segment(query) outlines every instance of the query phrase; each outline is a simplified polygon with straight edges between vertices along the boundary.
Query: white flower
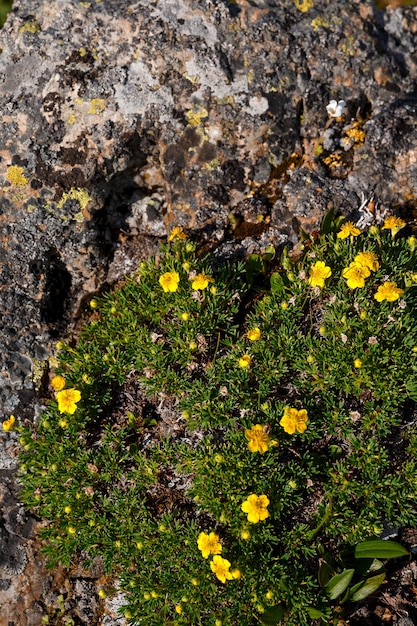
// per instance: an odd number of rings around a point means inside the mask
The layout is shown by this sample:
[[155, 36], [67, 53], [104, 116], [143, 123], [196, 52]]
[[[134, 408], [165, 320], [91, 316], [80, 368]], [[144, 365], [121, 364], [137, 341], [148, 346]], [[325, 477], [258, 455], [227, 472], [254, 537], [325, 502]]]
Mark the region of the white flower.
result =
[[326, 107], [327, 113], [328, 113], [330, 117], [334, 117], [335, 118], [340, 117], [345, 113], [347, 106], [345, 101], [343, 100], [338, 101], [334, 100], [331, 100], [329, 104]]

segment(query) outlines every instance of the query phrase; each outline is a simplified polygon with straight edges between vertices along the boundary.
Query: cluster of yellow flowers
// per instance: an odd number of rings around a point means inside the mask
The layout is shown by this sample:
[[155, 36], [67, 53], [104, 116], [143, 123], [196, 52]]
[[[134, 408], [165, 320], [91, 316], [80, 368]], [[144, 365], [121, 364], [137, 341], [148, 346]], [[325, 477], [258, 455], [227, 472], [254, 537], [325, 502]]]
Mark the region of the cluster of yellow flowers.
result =
[[[212, 571], [223, 584], [228, 580], [237, 579], [241, 578], [241, 571], [237, 568], [230, 570], [231, 566], [231, 562], [220, 555], [223, 549], [219, 536], [213, 532], [208, 533], [202, 532], [198, 535], [197, 543], [198, 547], [202, 554], [203, 558], [207, 559], [210, 555], [214, 555], [210, 563], [210, 567]], [[270, 502], [267, 496], [263, 494], [260, 495], [252, 494], [241, 504], [241, 510], [247, 514], [247, 518], [250, 523], [257, 523], [268, 518], [269, 514], [267, 508]], [[251, 534], [246, 530], [241, 533], [241, 538], [248, 539]]]
[[198, 537], [197, 544], [202, 553], [203, 558], [207, 559], [210, 555], [214, 555], [210, 565], [212, 571], [223, 584], [227, 580], [238, 579], [242, 576], [240, 570], [236, 568], [230, 571], [231, 563], [226, 559], [220, 556], [222, 549], [219, 537], [216, 533], [212, 532], [209, 533], [201, 532]]
[[[357, 254], [347, 268], [343, 268], [342, 275], [347, 281], [347, 285], [350, 289], [363, 288], [365, 285], [365, 279], [369, 277], [371, 273], [377, 271], [380, 266], [376, 254], [370, 251], [364, 251]], [[309, 284], [313, 287], [323, 288], [325, 284], [325, 280], [332, 275], [332, 271], [330, 267], [326, 265], [324, 261], [317, 261], [310, 269], [308, 280]], [[379, 302], [385, 301], [392, 302], [403, 296], [404, 290], [397, 287], [396, 282], [385, 281], [377, 290], [373, 297]], [[337, 238], [342, 239], [357, 237], [362, 232], [351, 222], [345, 222], [337, 234]], [[392, 216], [385, 220], [382, 229], [390, 230], [393, 238], [398, 231], [406, 225], [402, 219]]]
[[[66, 382], [64, 377], [60, 375], [55, 375], [51, 381], [51, 385], [54, 390], [58, 404], [58, 409], [61, 414], [74, 414], [77, 408], [77, 404], [81, 399], [81, 392], [73, 388], [65, 389]], [[67, 424], [65, 419], [64, 419], [60, 421], [60, 425], [64, 428]]]
[[[169, 271], [162, 274], [159, 278], [159, 283], [165, 293], [172, 292], [176, 292], [178, 289], [180, 281], [180, 276], [178, 272], [174, 271]], [[188, 277], [192, 282], [191, 286], [194, 291], [205, 290], [210, 283], [214, 282], [214, 279], [210, 276], [203, 273], [201, 273]], [[183, 240], [187, 238], [181, 228], [175, 227], [171, 232], [168, 238], [168, 242], [178, 239]], [[189, 264], [185, 263], [182, 267], [186, 270], [189, 270]], [[214, 286], [211, 291], [215, 290]]]

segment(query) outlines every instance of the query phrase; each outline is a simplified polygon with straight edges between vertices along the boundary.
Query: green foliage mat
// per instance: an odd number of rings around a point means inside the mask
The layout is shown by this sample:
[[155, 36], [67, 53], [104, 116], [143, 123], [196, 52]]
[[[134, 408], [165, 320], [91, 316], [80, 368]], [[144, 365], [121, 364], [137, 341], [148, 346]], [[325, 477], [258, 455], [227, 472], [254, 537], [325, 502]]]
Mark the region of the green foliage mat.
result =
[[123, 613], [134, 624], [223, 625], [284, 624], [302, 626], [316, 619], [333, 623], [348, 600], [361, 599], [384, 580], [383, 559], [391, 553], [383, 550], [361, 551], [361, 568], [355, 560], [354, 545], [379, 536], [385, 525], [416, 525], [417, 275], [417, 241], [403, 221], [394, 217], [362, 234], [354, 224], [327, 216], [320, 234], [305, 235], [297, 249], [275, 261], [273, 248], [243, 264], [220, 265], [214, 258], [202, 257], [180, 229], [175, 229], [158, 256], [139, 266], [137, 274], [100, 299], [92, 301], [93, 317], [76, 342], [60, 343], [48, 409], [35, 427], [20, 424], [22, 501], [46, 522], [41, 532], [49, 563], [69, 565], [75, 552], [87, 560], [100, 556], [108, 572], [118, 576], [127, 600]]

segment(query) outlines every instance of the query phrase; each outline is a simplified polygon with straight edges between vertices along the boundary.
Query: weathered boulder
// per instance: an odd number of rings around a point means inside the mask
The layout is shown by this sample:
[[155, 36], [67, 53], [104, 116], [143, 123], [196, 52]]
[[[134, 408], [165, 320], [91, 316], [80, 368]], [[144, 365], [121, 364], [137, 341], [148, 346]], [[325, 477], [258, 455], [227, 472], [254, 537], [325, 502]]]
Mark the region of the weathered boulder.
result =
[[[136, 0], [14, 0], [14, 7], [0, 36], [0, 247], [2, 332], [0, 338], [0, 416], [16, 415], [19, 420], [35, 418], [46, 392], [47, 364], [55, 340], [76, 322], [91, 295], [135, 268], [140, 258], [150, 253], [173, 225], [181, 225], [199, 241], [217, 248], [220, 257], [296, 241], [299, 228], [314, 230], [330, 207], [359, 220], [362, 201], [371, 199], [375, 212], [390, 210], [413, 218], [417, 193], [416, 75], [417, 7], [378, 11], [370, 0]], [[0, 463], [8, 472], [14, 465], [14, 433], [0, 434]], [[325, 109], [331, 99], [346, 101], [345, 116], [331, 119]], [[15, 540], [16, 555], [8, 555], [10, 563], [20, 555], [22, 542]]]
[[[371, 2], [314, 0], [143, 0], [133, 4], [123, 1], [17, 0], [1, 37], [0, 75], [1, 123], [0, 181], [3, 337], [2, 342], [2, 406], [5, 414], [27, 408], [36, 360], [46, 360], [52, 339], [63, 331], [62, 321], [75, 316], [85, 295], [95, 291], [106, 278], [107, 267], [120, 243], [136, 235], [162, 237], [173, 223], [181, 225], [218, 244], [233, 234], [228, 215], [233, 212], [237, 238], [254, 237], [259, 244], [296, 237], [299, 225], [313, 229], [330, 206], [351, 213], [360, 205], [362, 194], [386, 208], [401, 209], [413, 206], [416, 188], [415, 8], [379, 12]], [[344, 119], [329, 119], [325, 108], [331, 98], [344, 99], [348, 105]]]

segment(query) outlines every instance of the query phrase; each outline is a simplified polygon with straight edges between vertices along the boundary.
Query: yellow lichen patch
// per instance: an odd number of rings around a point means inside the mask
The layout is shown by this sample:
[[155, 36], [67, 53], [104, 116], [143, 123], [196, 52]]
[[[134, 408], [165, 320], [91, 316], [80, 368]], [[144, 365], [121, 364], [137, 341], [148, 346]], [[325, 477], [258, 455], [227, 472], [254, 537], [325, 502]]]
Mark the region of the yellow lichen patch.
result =
[[200, 77], [197, 75], [189, 75], [186, 71], [183, 75], [184, 78], [193, 84], [195, 84], [199, 83]]
[[106, 102], [104, 99], [99, 98], [95, 98], [90, 100], [90, 107], [87, 113], [91, 115], [99, 115], [105, 110]]
[[66, 192], [62, 195], [61, 199], [58, 204], [58, 209], [62, 208], [68, 200], [76, 200], [79, 204], [82, 211], [86, 208], [88, 204], [92, 199], [88, 193], [87, 190], [79, 188], [73, 188]]
[[186, 116], [188, 120], [189, 125], [192, 126], [198, 126], [202, 123], [202, 119], [207, 118], [208, 116], [208, 111], [204, 108], [199, 111], [193, 111], [191, 110], [186, 112]]
[[34, 34], [41, 31], [41, 28], [39, 24], [35, 21], [31, 21], [27, 22], [19, 28], [19, 32], [24, 33], [24, 32], [28, 32]]
[[313, 0], [294, 0], [296, 8], [302, 12], [306, 12], [310, 9], [314, 7], [314, 3]]
[[356, 121], [352, 126], [346, 129], [345, 134], [345, 138], [342, 139], [342, 143], [348, 145], [356, 144], [357, 145], [362, 145], [365, 140], [365, 133], [363, 129], [359, 125]]
[[81, 57], [85, 57], [87, 55], [87, 51], [85, 47], [80, 47], [79, 49], [79, 53]]
[[24, 175], [24, 168], [20, 166], [13, 165], [8, 168], [6, 175], [6, 180], [12, 184], [12, 185], [23, 186], [28, 183], [28, 179]]
[[78, 97], [76, 97], [75, 100], [75, 104], [80, 105], [82, 105], [84, 102], [82, 98]]
[[311, 25], [314, 31], [316, 31], [320, 28], [324, 28], [331, 29], [332, 26], [339, 26], [342, 22], [341, 18], [333, 16], [329, 18], [322, 16], [318, 16], [311, 21]]
[[339, 167], [343, 165], [343, 160], [340, 154], [334, 153], [332, 153], [327, 157], [323, 159], [323, 162], [331, 169]]
[[79, 5], [85, 8], [89, 8], [91, 6], [91, 2], [80, 2]]
[[73, 125], [76, 121], [76, 117], [74, 113], [71, 113], [68, 118], [67, 123], [71, 125]]

